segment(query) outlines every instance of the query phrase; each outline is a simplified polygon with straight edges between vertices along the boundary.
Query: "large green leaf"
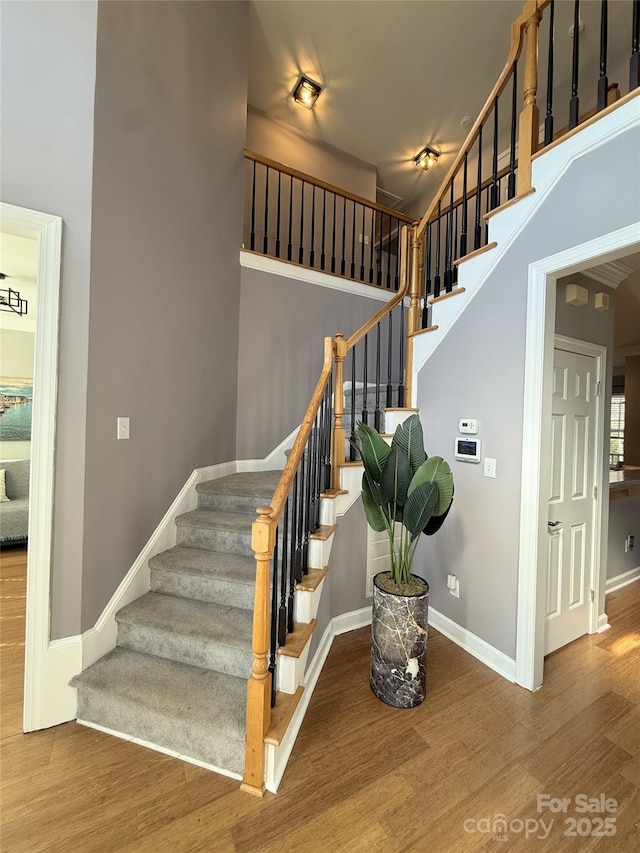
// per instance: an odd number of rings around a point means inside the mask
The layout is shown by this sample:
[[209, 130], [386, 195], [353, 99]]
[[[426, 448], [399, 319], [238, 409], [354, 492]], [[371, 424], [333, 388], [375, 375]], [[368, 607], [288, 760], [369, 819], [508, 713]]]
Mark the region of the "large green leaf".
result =
[[357, 427], [358, 431], [360, 450], [361, 457], [365, 468], [376, 482], [380, 483], [383, 468], [390, 453], [390, 447], [380, 435], [377, 431], [365, 424], [360, 422]]
[[393, 446], [384, 466], [380, 483], [383, 504], [390, 504], [394, 506], [405, 506], [408, 487], [411, 480], [411, 470], [408, 459]]
[[369, 524], [374, 531], [381, 532], [387, 529], [387, 523], [380, 503], [374, 496], [373, 492], [377, 491], [379, 497], [379, 486], [371, 480], [366, 470], [363, 475], [362, 486], [362, 499], [366, 517]]
[[438, 501], [438, 486], [435, 481], [422, 483], [416, 487], [408, 498], [404, 508], [404, 524], [411, 534], [412, 541], [420, 534], [427, 524]]
[[391, 446], [396, 448], [406, 456], [410, 464], [412, 473], [416, 472], [420, 465], [427, 459], [424, 447], [423, 429], [418, 414], [412, 414], [401, 424], [396, 429]]
[[442, 515], [437, 516], [435, 515], [430, 518], [423, 530], [425, 535], [432, 535], [438, 532], [448, 515], [452, 506], [453, 498], [447, 509]]
[[438, 502], [433, 513], [436, 517], [445, 513], [451, 502], [453, 495], [453, 476], [450, 468], [447, 462], [439, 456], [432, 456], [421, 467], [420, 478], [419, 482], [430, 481], [434, 481], [438, 484], [439, 492]]

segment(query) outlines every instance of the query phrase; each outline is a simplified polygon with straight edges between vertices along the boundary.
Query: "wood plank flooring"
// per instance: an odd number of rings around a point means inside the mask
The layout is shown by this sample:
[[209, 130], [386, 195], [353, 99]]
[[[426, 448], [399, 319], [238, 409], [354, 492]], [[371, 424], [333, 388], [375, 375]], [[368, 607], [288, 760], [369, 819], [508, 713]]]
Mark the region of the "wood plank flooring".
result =
[[[237, 783], [198, 768], [71, 723], [27, 735], [21, 733], [22, 675], [24, 644], [25, 551], [0, 554], [1, 774], [1, 850], [5, 853], [108, 853], [118, 851], [237, 853], [367, 851], [421, 851], [453, 853], [475, 850], [526, 851], [607, 851], [623, 853], [640, 851], [640, 583], [634, 584], [608, 597], [611, 631], [581, 639], [547, 658], [544, 689], [533, 695], [505, 681], [437, 633], [430, 631], [427, 701], [414, 711], [392, 710], [375, 699], [368, 686], [369, 629], [337, 637], [317, 687], [278, 795], [258, 800], [239, 791]], [[575, 796], [616, 798], [614, 813], [577, 813]], [[567, 812], [537, 811], [537, 795], [572, 799]], [[599, 837], [591, 832], [606, 831], [605, 817], [613, 817], [614, 837]]]

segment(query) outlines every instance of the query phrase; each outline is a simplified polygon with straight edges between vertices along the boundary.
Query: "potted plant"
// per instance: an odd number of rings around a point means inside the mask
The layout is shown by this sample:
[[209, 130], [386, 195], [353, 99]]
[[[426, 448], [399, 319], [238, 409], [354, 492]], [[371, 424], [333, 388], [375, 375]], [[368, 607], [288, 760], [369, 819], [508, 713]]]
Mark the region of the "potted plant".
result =
[[390, 446], [375, 430], [363, 423], [358, 423], [358, 446], [363, 464], [362, 499], [367, 520], [373, 530], [388, 533], [391, 570], [375, 575], [374, 584], [372, 628], [371, 687], [376, 696], [389, 705], [405, 708], [414, 707], [424, 700], [426, 693], [426, 667], [428, 583], [411, 572], [412, 562], [421, 532], [429, 536], [438, 531], [450, 510], [454, 490], [452, 473], [447, 462], [439, 456], [427, 457], [424, 446], [422, 425], [417, 414], [413, 414], [397, 427]]

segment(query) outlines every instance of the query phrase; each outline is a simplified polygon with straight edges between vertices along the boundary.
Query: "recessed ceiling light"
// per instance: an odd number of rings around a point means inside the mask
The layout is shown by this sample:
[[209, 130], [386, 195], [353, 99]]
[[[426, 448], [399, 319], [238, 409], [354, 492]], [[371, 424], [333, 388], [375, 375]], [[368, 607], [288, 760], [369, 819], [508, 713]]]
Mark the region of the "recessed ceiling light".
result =
[[294, 100], [302, 106], [308, 109], [312, 109], [316, 102], [323, 88], [322, 86], [304, 75], [301, 75], [292, 93]]
[[425, 170], [430, 170], [437, 162], [441, 153], [426, 145], [413, 159], [415, 164], [419, 167]]

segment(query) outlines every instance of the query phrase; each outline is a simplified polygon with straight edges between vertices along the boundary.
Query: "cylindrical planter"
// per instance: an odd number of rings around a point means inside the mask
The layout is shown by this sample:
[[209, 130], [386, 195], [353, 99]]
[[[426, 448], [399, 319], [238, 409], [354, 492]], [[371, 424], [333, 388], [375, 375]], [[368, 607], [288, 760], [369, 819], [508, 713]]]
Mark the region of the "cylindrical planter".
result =
[[429, 585], [422, 594], [405, 596], [390, 593], [379, 588], [377, 581], [383, 572], [373, 578], [373, 604], [371, 670], [370, 683], [373, 693], [383, 702], [396, 708], [411, 708], [420, 704], [426, 696], [426, 665]]

